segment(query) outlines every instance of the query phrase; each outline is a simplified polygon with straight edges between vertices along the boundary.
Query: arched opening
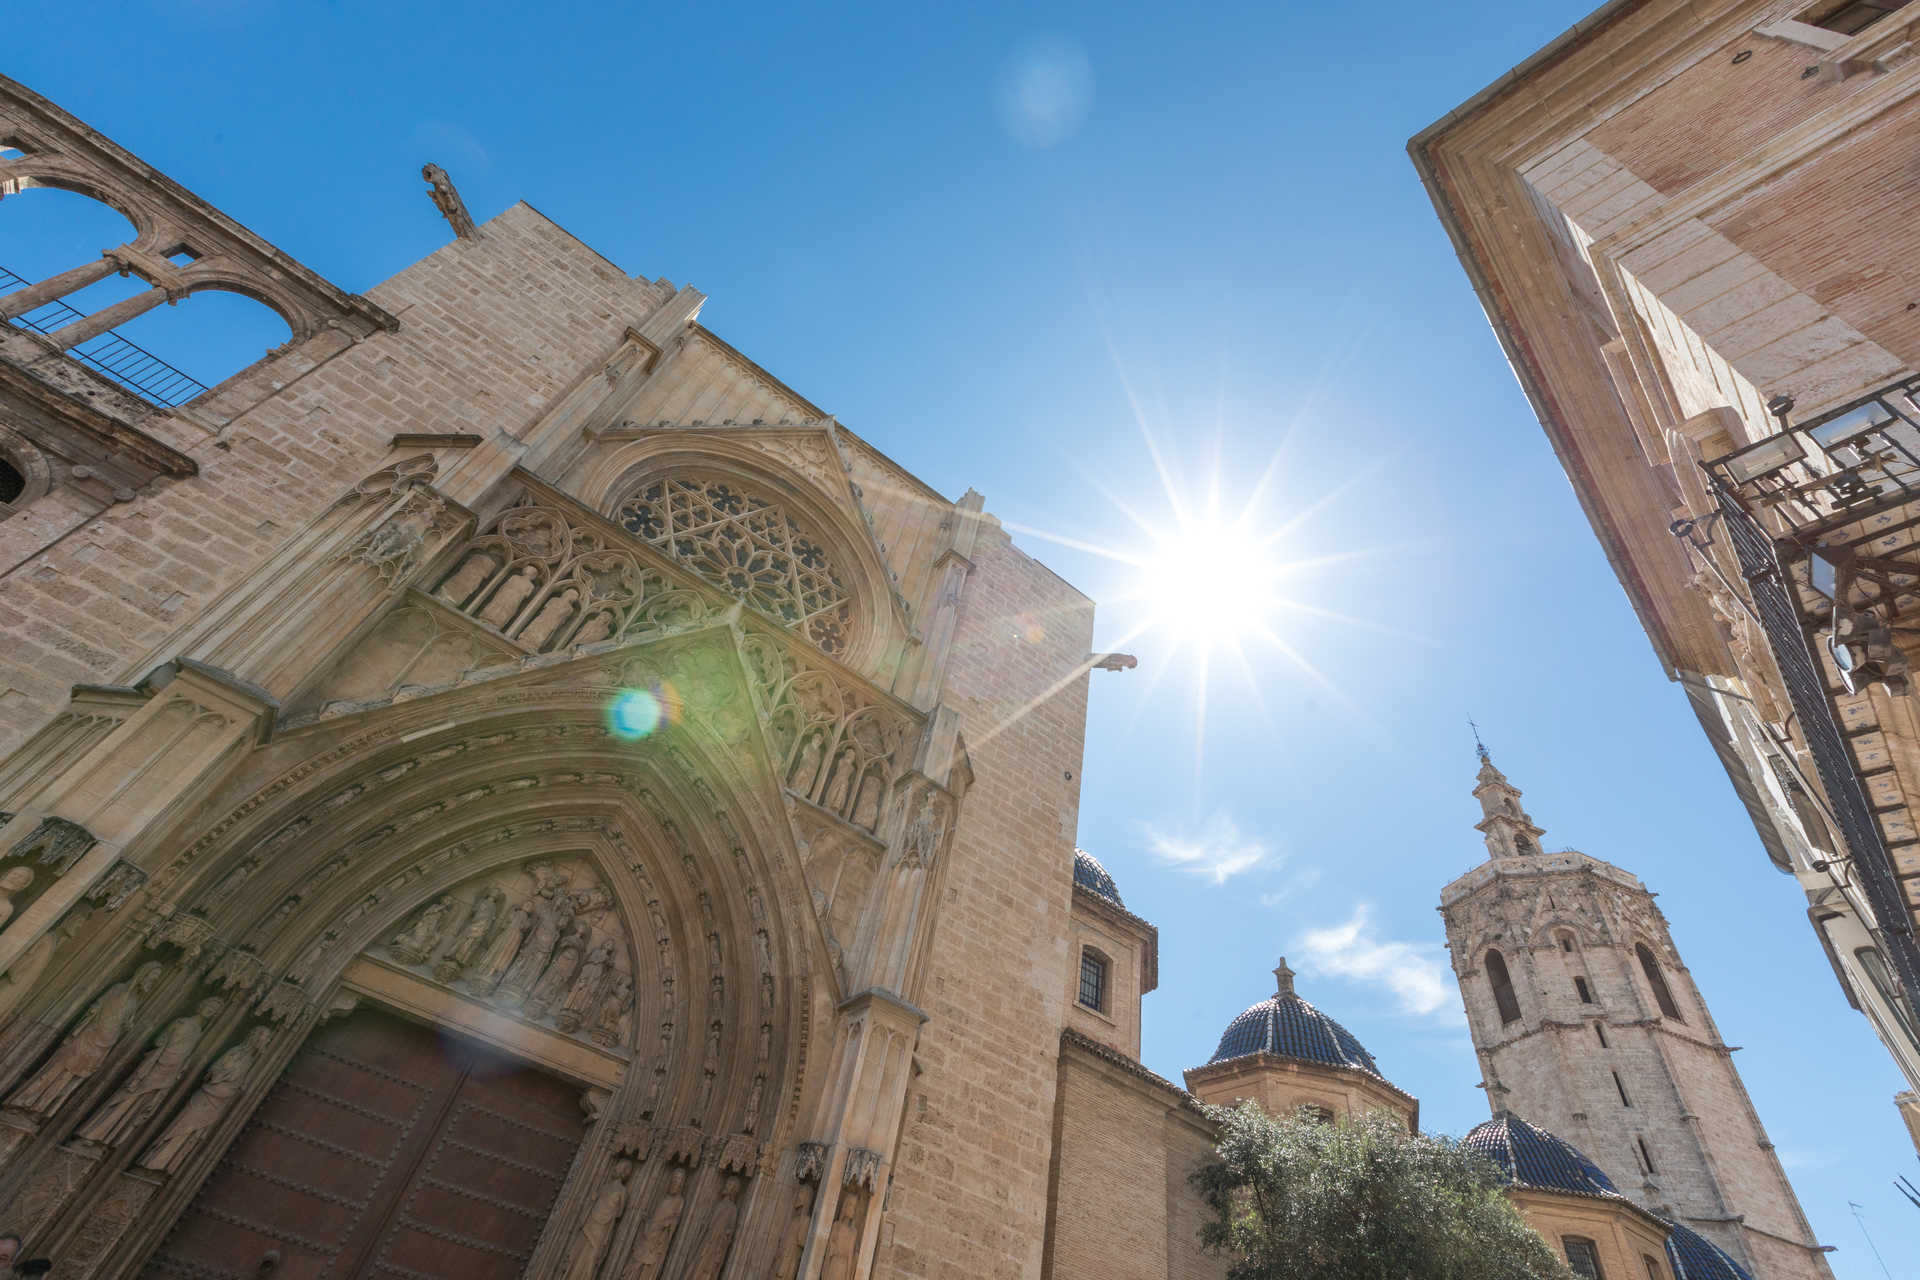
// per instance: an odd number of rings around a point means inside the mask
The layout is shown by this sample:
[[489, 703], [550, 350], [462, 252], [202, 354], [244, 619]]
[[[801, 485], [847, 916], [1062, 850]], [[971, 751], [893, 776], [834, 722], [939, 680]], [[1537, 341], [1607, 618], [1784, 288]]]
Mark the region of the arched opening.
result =
[[1657, 960], [1648, 946], [1639, 942], [1634, 949], [1662, 1015], [1675, 1020], [1684, 1022]]
[[24, 492], [26, 485], [25, 475], [8, 460], [4, 456], [0, 456], [0, 504], [11, 504]]
[[104, 366], [112, 376], [154, 403], [164, 406], [183, 404], [259, 361], [291, 338], [292, 328], [278, 312], [253, 298], [222, 288], [205, 288], [171, 305], [159, 305], [75, 350]]
[[1485, 968], [1498, 1013], [1503, 1025], [1519, 1021], [1522, 1014], [1506, 961], [1499, 951], [1489, 949], [1485, 959]]
[[[49, 279], [73, 268], [99, 262], [104, 252], [135, 241], [138, 233], [131, 221], [111, 205], [87, 195], [55, 187], [33, 186], [0, 199], [0, 271], [0, 304], [8, 292]], [[122, 296], [142, 287], [134, 281]]]

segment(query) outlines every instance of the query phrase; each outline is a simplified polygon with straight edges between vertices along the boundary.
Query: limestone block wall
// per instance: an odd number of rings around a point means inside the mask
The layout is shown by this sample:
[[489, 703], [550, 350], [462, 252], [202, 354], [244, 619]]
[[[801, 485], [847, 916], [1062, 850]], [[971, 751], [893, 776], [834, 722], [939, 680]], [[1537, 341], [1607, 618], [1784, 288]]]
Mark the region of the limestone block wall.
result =
[[1206, 1211], [1186, 1177], [1212, 1155], [1213, 1131], [1185, 1093], [1136, 1064], [1069, 1034], [1061, 1043], [1054, 1125], [1053, 1207], [1042, 1280], [1217, 1280], [1227, 1274], [1227, 1259], [1207, 1256], [1197, 1242]]
[[656, 307], [667, 291], [625, 274], [523, 203], [487, 223], [483, 238], [452, 242], [370, 293], [401, 320], [401, 329], [345, 345], [326, 333], [223, 384], [214, 394], [228, 399], [258, 397], [216, 433], [204, 430], [187, 413], [148, 428], [196, 459], [198, 476], [156, 482], [132, 502], [113, 506], [45, 548], [13, 548], [22, 558], [0, 581], [0, 753], [12, 748], [61, 708], [73, 683], [123, 683], [164, 652], [167, 639], [375, 465], [395, 433], [508, 431], [535, 415], [591, 361], [604, 356], [627, 326]]
[[974, 776], [952, 844], [922, 1001], [930, 1018], [923, 1031], [874, 1274], [949, 1280], [1016, 1280], [1037, 1273], [1044, 1234], [1059, 1035], [1087, 689], [1084, 661], [1091, 639], [1092, 603], [1014, 546], [990, 521], [975, 548], [943, 698], [958, 713]]

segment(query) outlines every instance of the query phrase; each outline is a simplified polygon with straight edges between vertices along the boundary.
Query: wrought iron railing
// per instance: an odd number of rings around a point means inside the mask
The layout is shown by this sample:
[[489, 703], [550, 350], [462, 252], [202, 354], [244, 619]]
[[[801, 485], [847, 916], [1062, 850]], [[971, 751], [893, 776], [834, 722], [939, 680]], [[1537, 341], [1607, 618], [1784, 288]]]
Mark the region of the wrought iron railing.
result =
[[[157, 407], [172, 408], [208, 391], [208, 386], [110, 329], [68, 350], [69, 354]], [[57, 299], [13, 319], [11, 323], [45, 335], [84, 317], [84, 313]], [[0, 265], [0, 296], [27, 287], [31, 283]]]
[[1817, 772], [1848, 848], [1888, 957], [1910, 997], [1920, 998], [1920, 955], [1912, 916], [1879, 815], [1896, 806], [1876, 805], [1843, 723], [1836, 686], [1814, 645], [1822, 632], [1844, 690], [1877, 678], [1902, 683], [1890, 637], [1902, 614], [1920, 606], [1920, 376], [1900, 381], [1797, 427], [1784, 421], [1791, 403], [1775, 402], [1784, 430], [1707, 465], [1720, 516]]

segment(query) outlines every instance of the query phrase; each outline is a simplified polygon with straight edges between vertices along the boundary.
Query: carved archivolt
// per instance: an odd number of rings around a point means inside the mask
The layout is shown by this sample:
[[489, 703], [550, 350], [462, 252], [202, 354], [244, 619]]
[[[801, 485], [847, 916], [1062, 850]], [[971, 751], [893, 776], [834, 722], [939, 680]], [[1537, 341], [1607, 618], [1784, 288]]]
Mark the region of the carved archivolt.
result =
[[707, 598], [650, 566], [600, 532], [529, 496], [503, 513], [456, 555], [452, 568], [433, 590], [435, 597], [537, 653], [658, 632], [703, 621], [714, 612]]
[[628, 531], [668, 553], [712, 585], [778, 623], [801, 634], [826, 653], [840, 655], [848, 650], [853, 597], [819, 537], [803, 527], [783, 504], [746, 487], [737, 479], [683, 475], [645, 480], [617, 505], [616, 518]]

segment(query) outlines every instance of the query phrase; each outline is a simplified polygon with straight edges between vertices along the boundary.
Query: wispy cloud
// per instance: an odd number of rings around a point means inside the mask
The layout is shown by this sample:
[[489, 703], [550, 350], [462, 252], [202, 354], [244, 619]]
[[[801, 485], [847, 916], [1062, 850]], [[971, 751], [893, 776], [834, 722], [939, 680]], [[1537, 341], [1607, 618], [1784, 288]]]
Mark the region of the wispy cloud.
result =
[[1216, 884], [1224, 883], [1229, 877], [1272, 861], [1275, 855], [1267, 844], [1244, 835], [1230, 816], [1217, 812], [1195, 831], [1170, 832], [1150, 824], [1145, 830], [1153, 853], [1165, 862], [1211, 879]]
[[1369, 905], [1361, 903], [1345, 923], [1311, 931], [1301, 940], [1302, 957], [1318, 971], [1387, 988], [1405, 1011], [1423, 1016], [1434, 1014], [1453, 1005], [1453, 993], [1447, 970], [1434, 949], [1411, 942], [1380, 938], [1371, 925]]

